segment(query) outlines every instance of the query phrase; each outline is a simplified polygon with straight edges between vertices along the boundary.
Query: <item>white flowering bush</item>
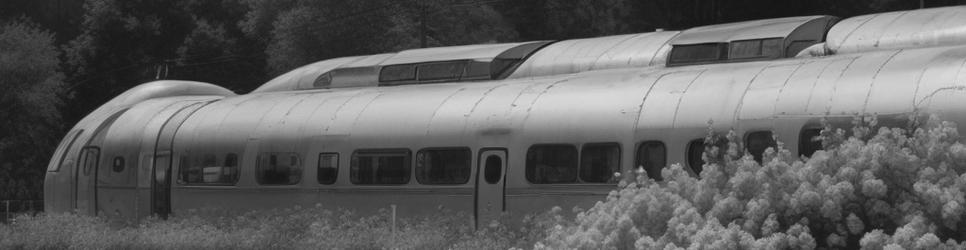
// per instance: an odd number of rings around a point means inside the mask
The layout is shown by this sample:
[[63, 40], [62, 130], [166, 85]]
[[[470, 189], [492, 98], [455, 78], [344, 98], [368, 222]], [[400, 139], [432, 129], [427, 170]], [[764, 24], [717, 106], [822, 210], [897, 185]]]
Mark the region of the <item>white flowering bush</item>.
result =
[[843, 130], [826, 127], [821, 136], [826, 150], [817, 152], [808, 159], [795, 157], [779, 143], [777, 149], [766, 150], [762, 165], [743, 153], [734, 133], [723, 136], [711, 135], [706, 139], [705, 165], [698, 179], [677, 164], [663, 170], [664, 182], [650, 180], [641, 169], [634, 179], [626, 180], [603, 201], [569, 221], [563, 221], [552, 228], [546, 237], [534, 246], [538, 249], [812, 249], [816, 248], [885, 249], [965, 249], [966, 237], [966, 147], [961, 143], [954, 124], [932, 118], [923, 126], [910, 132], [895, 128], [875, 129], [875, 118], [858, 118], [850, 136]]

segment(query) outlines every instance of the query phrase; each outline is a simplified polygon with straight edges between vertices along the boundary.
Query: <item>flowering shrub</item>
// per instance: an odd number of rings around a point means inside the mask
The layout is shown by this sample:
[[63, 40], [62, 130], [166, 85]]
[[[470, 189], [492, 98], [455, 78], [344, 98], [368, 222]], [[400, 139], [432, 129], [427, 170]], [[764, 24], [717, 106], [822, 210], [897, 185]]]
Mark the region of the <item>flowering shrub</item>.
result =
[[827, 128], [821, 134], [826, 151], [819, 151], [807, 159], [795, 157], [779, 143], [777, 149], [766, 150], [762, 165], [743, 153], [733, 132], [723, 136], [711, 135], [706, 139], [705, 164], [699, 178], [695, 178], [680, 165], [674, 165], [661, 171], [666, 181], [655, 182], [640, 170], [633, 179], [624, 181], [603, 201], [569, 221], [563, 221], [551, 229], [548, 236], [534, 246], [538, 249], [810, 249], [820, 247], [876, 249], [965, 249], [966, 237], [966, 147], [961, 143], [954, 124], [931, 118], [927, 124], [911, 132], [895, 128], [880, 128], [872, 134], [875, 118], [859, 118], [849, 138], [844, 130]]

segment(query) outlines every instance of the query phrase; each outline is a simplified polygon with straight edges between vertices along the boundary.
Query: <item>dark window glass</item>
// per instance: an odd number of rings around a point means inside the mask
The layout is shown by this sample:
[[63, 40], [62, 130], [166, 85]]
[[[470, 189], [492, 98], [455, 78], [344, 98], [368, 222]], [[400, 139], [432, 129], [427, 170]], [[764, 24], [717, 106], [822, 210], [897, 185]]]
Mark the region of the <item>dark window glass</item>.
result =
[[725, 59], [727, 48], [726, 43], [710, 43], [708, 44], [680, 45], [674, 46], [670, 54], [670, 58], [669, 62], [672, 64], [685, 64], [690, 63], [711, 62]]
[[99, 161], [99, 153], [100, 149], [97, 147], [93, 147], [89, 146], [82, 149], [81, 155], [83, 158], [82, 162], [83, 164], [83, 174], [86, 176], [90, 175], [94, 171], [95, 171], [98, 165]]
[[770, 147], [774, 148], [777, 145], [770, 131], [755, 131], [757, 132], [752, 132], [747, 135], [746, 142], [749, 154], [753, 156], [754, 160], [761, 164], [763, 158], [763, 154], [766, 149]]
[[584, 146], [581, 152], [580, 178], [583, 182], [600, 183], [615, 182], [614, 172], [615, 173], [620, 171], [620, 148], [618, 144], [614, 143], [606, 144], [589, 144]]
[[639, 145], [637, 153], [637, 165], [644, 169], [649, 177], [656, 180], [663, 180], [661, 173], [661, 171], [667, 164], [667, 153], [665, 144], [660, 141], [645, 141]]
[[510, 74], [512, 69], [519, 64], [523, 60], [517, 59], [513, 59], [497, 58], [492, 61], [490, 65], [490, 75], [492, 79], [501, 79], [506, 77]]
[[418, 73], [418, 80], [422, 81], [445, 80], [459, 80], [463, 72], [466, 62], [462, 61], [456, 62], [431, 63], [419, 65], [417, 69]]
[[499, 182], [502, 177], [502, 160], [499, 156], [493, 155], [489, 155], [486, 160], [484, 170], [484, 177], [485, 181], [489, 184], [495, 184]]
[[380, 72], [379, 81], [384, 82], [416, 80], [415, 69], [415, 65], [409, 64], [405, 65], [394, 65], [383, 67]]
[[259, 184], [266, 185], [290, 185], [297, 184], [301, 179], [302, 172], [301, 165], [298, 155], [294, 153], [263, 153], [258, 156], [256, 170], [256, 178]]
[[350, 166], [350, 181], [354, 184], [368, 185], [377, 184], [407, 184], [410, 179], [410, 162], [411, 154], [409, 150], [359, 150], [354, 153], [351, 159]]
[[688, 144], [687, 155], [687, 159], [688, 165], [696, 174], [700, 174], [703, 169], [704, 161], [702, 157], [705, 149], [704, 139], [697, 139], [692, 141]]
[[454, 148], [452, 149], [425, 149], [418, 152], [416, 158], [416, 178], [419, 183], [432, 185], [437, 184], [463, 184], [469, 181], [471, 169], [471, 151], [466, 148]]
[[817, 151], [823, 149], [823, 145], [820, 139], [821, 128], [813, 128], [809, 129], [803, 129], [800, 134], [799, 143], [799, 155], [803, 156], [810, 157]]
[[742, 41], [735, 41], [731, 43], [729, 54], [730, 52], [729, 58], [734, 59], [756, 58], [761, 56], [761, 40], [746, 40]]
[[531, 183], [540, 184], [563, 183], [573, 183], [577, 182], [577, 148], [571, 145], [536, 145], [530, 147], [527, 153], [526, 162], [526, 177]]
[[798, 40], [796, 41], [792, 41], [786, 50], [786, 57], [793, 57], [795, 56], [803, 50], [815, 44], [816, 44], [816, 42], [811, 40]]
[[764, 39], [762, 42], [762, 52], [761, 56], [768, 58], [779, 58], [782, 56], [783, 46], [783, 39], [779, 38], [771, 38], [769, 39]]
[[338, 168], [338, 164], [339, 158], [337, 153], [320, 153], [319, 156], [317, 174], [317, 179], [320, 184], [333, 184], [337, 179]]
[[331, 86], [332, 80], [332, 76], [331, 72], [327, 72], [317, 77], [313, 83], [313, 88], [319, 89], [320, 88], [328, 88]]
[[125, 161], [123, 157], [122, 157], [119, 156], [114, 158], [112, 167], [112, 171], [117, 172], [121, 172], [124, 170], [125, 166]]
[[474, 61], [470, 61], [467, 65], [465, 74], [462, 79], [477, 80], [487, 80], [491, 79], [490, 67], [491, 63], [489, 62]]
[[219, 166], [216, 154], [207, 154], [192, 157], [186, 156], [181, 156], [180, 173], [179, 183], [190, 185], [233, 185], [237, 182], [238, 176], [238, 160], [236, 154], [231, 153], [226, 155], [223, 164]]

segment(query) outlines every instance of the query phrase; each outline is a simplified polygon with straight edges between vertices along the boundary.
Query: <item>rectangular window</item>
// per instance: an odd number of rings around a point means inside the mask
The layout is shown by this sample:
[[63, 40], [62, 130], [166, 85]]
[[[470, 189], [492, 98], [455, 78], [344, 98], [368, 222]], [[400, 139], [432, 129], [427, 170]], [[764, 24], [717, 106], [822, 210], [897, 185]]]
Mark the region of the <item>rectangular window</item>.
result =
[[231, 153], [226, 155], [223, 164], [219, 165], [215, 154], [194, 155], [194, 157], [184, 156], [181, 157], [180, 173], [181, 173], [179, 183], [190, 185], [233, 185], [237, 182], [238, 176], [238, 162], [236, 154]]
[[594, 183], [614, 183], [617, 179], [614, 174], [620, 172], [620, 148], [618, 143], [607, 143], [605, 144], [590, 144], [584, 145], [581, 151], [580, 166], [580, 178], [583, 182]]
[[411, 64], [406, 64], [404, 65], [392, 65], [383, 67], [380, 72], [379, 81], [384, 82], [405, 81], [416, 80], [416, 69], [415, 65]]
[[706, 44], [678, 45], [674, 46], [670, 54], [669, 64], [673, 65], [678, 64], [685, 64], [709, 62], [723, 60], [727, 54], [727, 43], [708, 43]]
[[464, 184], [468, 182], [471, 174], [471, 151], [467, 148], [449, 148], [445, 149], [423, 149], [418, 152], [416, 158], [416, 177], [418, 182], [422, 184], [435, 185], [460, 184]]
[[762, 44], [762, 52], [761, 56], [767, 58], [779, 58], [782, 56], [783, 48], [783, 38], [771, 38], [769, 39], [763, 39]]
[[338, 166], [339, 158], [337, 153], [320, 153], [319, 157], [317, 175], [317, 179], [320, 184], [333, 184], [337, 180]]
[[481, 61], [471, 60], [467, 65], [465, 74], [461, 79], [468, 80], [490, 80], [491, 78], [490, 65], [492, 64], [489, 62], [485, 62]]
[[739, 59], [756, 58], [761, 56], [761, 40], [759, 39], [753, 40], [735, 41], [731, 43], [729, 58], [734, 59]]
[[746, 142], [748, 153], [752, 155], [755, 161], [762, 163], [764, 151], [769, 147], [773, 148], [777, 145], [772, 135], [772, 131], [756, 131], [748, 134], [746, 138]]
[[302, 172], [300, 160], [296, 153], [284, 152], [275, 152], [271, 153], [262, 153], [258, 155], [256, 169], [256, 179], [259, 184], [264, 185], [293, 185], [298, 183], [301, 179]]
[[529, 182], [536, 184], [573, 183], [577, 183], [577, 148], [571, 145], [558, 145], [535, 145], [530, 147], [527, 153], [526, 160], [526, 177]]
[[419, 65], [417, 69], [419, 81], [450, 80], [459, 80], [463, 73], [466, 63], [465, 61], [458, 61], [454, 62], [431, 63]]
[[663, 180], [661, 173], [661, 171], [667, 164], [667, 152], [665, 144], [660, 141], [646, 141], [641, 143], [638, 147], [636, 159], [637, 159], [637, 165], [645, 170], [647, 174], [650, 178], [658, 181]]
[[411, 152], [407, 149], [399, 150], [358, 150], [353, 153], [350, 164], [350, 180], [353, 184], [368, 185], [382, 185], [386, 184], [393, 185], [405, 184], [409, 183], [410, 177], [410, 172]]

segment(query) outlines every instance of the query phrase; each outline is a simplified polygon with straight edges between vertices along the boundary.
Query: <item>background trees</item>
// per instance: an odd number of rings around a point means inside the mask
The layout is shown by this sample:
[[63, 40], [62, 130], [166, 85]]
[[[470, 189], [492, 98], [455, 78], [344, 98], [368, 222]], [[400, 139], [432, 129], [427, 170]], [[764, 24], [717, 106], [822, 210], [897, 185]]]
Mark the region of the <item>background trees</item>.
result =
[[[39, 197], [46, 157], [66, 130], [89, 112], [121, 92], [141, 83], [157, 79], [178, 79], [210, 82], [244, 94], [272, 77], [307, 63], [336, 57], [389, 52], [412, 48], [483, 43], [576, 38], [650, 31], [660, 28], [672, 30], [715, 23], [800, 15], [828, 14], [844, 17], [874, 12], [918, 8], [919, 1], [879, 0], [838, 1], [830, 0], [770, 1], [766, 0], [522, 0], [365, 0], [357, 1], [309, 0], [0, 0], [0, 24], [4, 29], [4, 67], [0, 88], [17, 90], [3, 92], [4, 103], [19, 103], [2, 109], [4, 123], [0, 147], [14, 147], [16, 152], [2, 151], [0, 162], [25, 169], [23, 173], [0, 175], [0, 183], [18, 182], [17, 187], [28, 186], [32, 197]], [[966, 0], [926, 0], [925, 7], [961, 4]], [[0, 192], [0, 200], [15, 198]]]

